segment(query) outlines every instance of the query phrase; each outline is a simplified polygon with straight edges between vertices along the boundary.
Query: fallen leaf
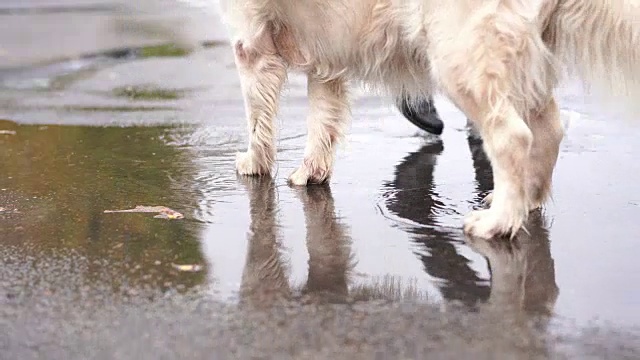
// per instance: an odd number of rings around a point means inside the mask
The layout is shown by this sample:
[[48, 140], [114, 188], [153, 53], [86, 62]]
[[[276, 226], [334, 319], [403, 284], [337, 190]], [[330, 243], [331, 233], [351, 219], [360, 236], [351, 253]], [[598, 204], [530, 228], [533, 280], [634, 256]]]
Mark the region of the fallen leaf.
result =
[[15, 135], [17, 134], [16, 131], [8, 130], [0, 130], [0, 135]]
[[202, 266], [197, 264], [190, 264], [180, 265], [172, 263], [172, 267], [180, 271], [185, 272], [197, 272], [202, 270]]
[[159, 213], [153, 218], [170, 219], [183, 219], [184, 217], [182, 214], [169, 208], [162, 206], [143, 206], [139, 205], [132, 209], [120, 210], [105, 210], [104, 213]]
[[0, 212], [2, 212], [6, 211], [6, 209], [2, 207], [0, 207]]

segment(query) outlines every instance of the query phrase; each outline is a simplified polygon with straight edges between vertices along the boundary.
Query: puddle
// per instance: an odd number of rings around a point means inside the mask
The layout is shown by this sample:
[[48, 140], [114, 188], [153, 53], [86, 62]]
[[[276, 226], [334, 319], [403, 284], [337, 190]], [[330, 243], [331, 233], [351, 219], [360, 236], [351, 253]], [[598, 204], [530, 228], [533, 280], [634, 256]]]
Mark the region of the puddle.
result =
[[[167, 293], [205, 288], [205, 297], [227, 304], [251, 303], [264, 305], [281, 297], [308, 304], [320, 298], [336, 303], [373, 303], [377, 301], [448, 306], [453, 303], [472, 314], [484, 305], [579, 326], [600, 322], [622, 329], [640, 326], [637, 256], [640, 251], [637, 197], [638, 152], [628, 127], [586, 115], [571, 123], [555, 175], [554, 200], [544, 212], [533, 214], [526, 227], [513, 241], [468, 241], [460, 231], [463, 219], [493, 187], [492, 173], [480, 141], [465, 131], [465, 120], [452, 105], [439, 99], [437, 106], [446, 124], [441, 140], [416, 135], [416, 129], [376, 98], [358, 95], [347, 145], [339, 149], [336, 170], [329, 186], [290, 188], [285, 179], [298, 165], [304, 151], [306, 106], [302, 79], [295, 76], [281, 107], [278, 164], [272, 178], [246, 178], [235, 176], [235, 152], [245, 149], [244, 111], [229, 49], [214, 47], [195, 54], [147, 59], [128, 57], [96, 66], [56, 67], [45, 78], [66, 77], [65, 87], [1, 88], [0, 101], [11, 106], [2, 107], [0, 129], [0, 240], [10, 254], [0, 261], [30, 258], [25, 275], [49, 263], [62, 268], [56, 279], [70, 273], [87, 277], [86, 287], [102, 286], [115, 293], [144, 288]], [[138, 213], [105, 214], [105, 210], [132, 209], [138, 206], [164, 206], [185, 216], [169, 221]], [[11, 73], [18, 80], [31, 77], [25, 73]], [[573, 111], [579, 106], [567, 101], [562, 104]], [[17, 285], [10, 290], [18, 294], [26, 290]]]
[[[243, 139], [229, 134], [242, 131], [243, 123], [237, 123], [219, 132], [207, 126], [98, 127], [58, 125], [28, 126], [2, 120], [0, 129], [11, 135], [0, 136], [0, 181], [4, 243], [37, 252], [64, 249], [116, 266], [137, 269], [137, 281], [152, 286], [207, 286], [217, 299], [236, 302], [254, 285], [277, 287], [293, 296], [303, 296], [308, 288], [320, 287], [347, 300], [368, 298], [459, 303], [472, 308], [485, 302], [526, 300], [524, 307], [591, 322], [601, 311], [575, 313], [574, 302], [589, 305], [588, 296], [577, 302], [573, 291], [589, 289], [583, 275], [567, 272], [578, 261], [570, 255], [578, 253], [588, 260], [584, 244], [569, 250], [572, 237], [600, 247], [602, 241], [583, 220], [594, 206], [584, 207], [577, 199], [617, 208], [615, 197], [572, 195], [573, 179], [561, 176], [556, 182], [566, 200], [531, 218], [527, 231], [509, 244], [469, 243], [459, 228], [465, 213], [480, 206], [482, 198], [493, 186], [489, 164], [478, 140], [455, 130], [455, 121], [442, 139], [371, 136], [367, 122], [354, 123], [350, 149], [341, 153], [331, 186], [296, 189], [286, 186], [286, 175], [296, 167], [304, 145], [304, 123], [292, 125], [282, 139], [278, 170], [273, 179], [243, 179], [234, 174], [234, 153], [243, 148]], [[132, 208], [139, 205], [165, 206], [184, 214], [186, 218], [168, 222], [139, 214], [106, 217], [104, 210]], [[634, 227], [592, 223], [599, 229], [618, 227], [619, 244], [632, 244]], [[633, 325], [635, 320], [608, 306], [607, 319]], [[575, 172], [590, 172], [590, 160], [563, 162]], [[623, 223], [638, 208], [627, 200], [617, 211]], [[204, 272], [178, 272], [173, 264], [204, 266]], [[619, 267], [625, 265], [625, 253], [611, 253]], [[558, 257], [562, 258], [563, 275], [558, 279]], [[596, 179], [581, 189], [600, 188]], [[590, 297], [615, 304], [615, 297]], [[382, 152], [364, 144], [365, 140], [379, 148], [395, 150]], [[570, 221], [581, 223], [579, 231]]]
[[22, 247], [34, 255], [69, 250], [109, 267], [124, 267], [135, 271], [123, 271], [122, 283], [147, 283], [162, 287], [170, 284], [188, 287], [202, 281], [202, 274], [185, 277], [172, 271], [171, 263], [204, 262], [199, 249], [198, 222], [193, 220], [168, 222], [138, 214], [128, 214], [124, 216], [109, 216], [104, 210], [133, 207], [142, 204], [156, 204], [178, 209], [193, 209], [198, 202], [188, 190], [194, 169], [186, 152], [165, 145], [162, 139], [170, 129], [157, 127], [141, 128], [117, 128], [41, 126], [12, 126], [6, 122], [0, 122], [0, 128], [16, 131], [14, 136], [0, 138], [0, 189], [0, 203], [12, 212], [1, 214], [3, 224], [0, 233], [4, 245]]

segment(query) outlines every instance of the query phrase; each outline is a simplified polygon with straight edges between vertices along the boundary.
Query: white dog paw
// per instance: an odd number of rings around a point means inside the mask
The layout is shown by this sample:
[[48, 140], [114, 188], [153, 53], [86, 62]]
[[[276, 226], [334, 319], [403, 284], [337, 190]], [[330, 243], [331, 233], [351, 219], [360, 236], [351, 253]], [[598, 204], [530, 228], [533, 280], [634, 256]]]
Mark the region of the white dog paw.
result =
[[289, 183], [293, 185], [300, 186], [304, 186], [310, 184], [320, 184], [324, 183], [330, 179], [331, 171], [322, 167], [321, 167], [314, 163], [309, 161], [305, 161], [303, 165], [302, 165], [290, 175], [289, 179]]
[[[487, 207], [488, 208], [492, 205], [494, 196], [493, 192], [490, 192], [490, 193], [486, 195], [484, 199], [482, 201], [483, 206]], [[541, 208], [544, 206], [544, 202], [531, 202], [529, 206], [529, 211], [533, 211]]]
[[464, 225], [464, 231], [467, 236], [476, 238], [487, 239], [502, 236], [513, 236], [521, 229], [525, 217], [514, 214], [509, 214], [491, 209], [473, 211], [465, 218]]
[[270, 170], [270, 166], [259, 160], [253, 153], [249, 152], [241, 152], [236, 154], [236, 169], [239, 174], [244, 175], [265, 175], [269, 174]]

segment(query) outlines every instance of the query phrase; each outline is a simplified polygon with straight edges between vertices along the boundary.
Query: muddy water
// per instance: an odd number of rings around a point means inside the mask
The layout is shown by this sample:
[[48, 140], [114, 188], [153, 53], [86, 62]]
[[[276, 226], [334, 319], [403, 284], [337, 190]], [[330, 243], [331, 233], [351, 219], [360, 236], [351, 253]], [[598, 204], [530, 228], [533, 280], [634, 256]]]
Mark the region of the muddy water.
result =
[[[0, 214], [1, 261], [8, 273], [1, 294], [26, 302], [44, 286], [52, 309], [59, 307], [57, 295], [80, 291], [84, 308], [103, 302], [93, 292], [134, 296], [148, 289], [165, 293], [196, 291], [200, 297], [231, 305], [247, 301], [261, 306], [282, 297], [308, 303], [321, 296], [338, 303], [389, 301], [413, 304], [457, 304], [470, 315], [486, 304], [551, 319], [563, 329], [579, 329], [590, 324], [629, 331], [640, 325], [637, 260], [640, 206], [635, 124], [616, 121], [613, 110], [601, 108], [571, 85], [561, 91], [561, 105], [568, 128], [554, 180], [554, 198], [545, 211], [533, 214], [524, 231], [512, 241], [468, 241], [461, 232], [462, 219], [493, 188], [491, 171], [478, 139], [465, 128], [466, 120], [449, 102], [439, 98], [436, 104], [447, 125], [441, 139], [423, 135], [380, 99], [357, 92], [348, 140], [340, 150], [333, 179], [328, 186], [290, 188], [285, 179], [299, 164], [304, 150], [306, 105], [304, 81], [298, 76], [292, 76], [279, 119], [278, 166], [271, 178], [239, 178], [234, 171], [234, 154], [246, 147], [244, 116], [239, 86], [228, 47], [220, 46], [177, 57], [96, 57], [86, 63], [68, 62], [3, 72], [0, 77]], [[103, 213], [107, 210], [129, 209], [138, 205], [165, 206], [184, 214], [185, 219], [154, 219], [153, 214]], [[30, 313], [17, 302], [17, 314]], [[608, 344], [607, 337], [595, 341]]]

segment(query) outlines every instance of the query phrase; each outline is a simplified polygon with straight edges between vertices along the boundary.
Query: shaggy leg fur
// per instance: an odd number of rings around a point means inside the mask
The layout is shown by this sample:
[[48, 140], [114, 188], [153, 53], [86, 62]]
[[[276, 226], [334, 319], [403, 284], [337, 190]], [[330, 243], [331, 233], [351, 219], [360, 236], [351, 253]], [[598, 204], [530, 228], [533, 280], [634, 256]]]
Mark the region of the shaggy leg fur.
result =
[[491, 205], [488, 209], [474, 211], [465, 218], [464, 231], [468, 236], [486, 239], [504, 235], [514, 235], [522, 226], [528, 215], [531, 203], [527, 185], [529, 162], [534, 136], [524, 117], [531, 111], [545, 105], [550, 80], [548, 72], [549, 66], [542, 41], [525, 17], [514, 16], [512, 9], [503, 5], [496, 9], [490, 8], [479, 10], [482, 15], [471, 19], [464, 31], [471, 35], [459, 42], [439, 42], [434, 44], [435, 55], [432, 61], [436, 68], [443, 89], [449, 97], [467, 116], [482, 137], [485, 151], [492, 165], [494, 180], [494, 190]]
[[[550, 196], [552, 180], [552, 176], [557, 160], [559, 152], [560, 144], [563, 138], [564, 132], [557, 105], [554, 99], [551, 99], [548, 105], [541, 112], [532, 112], [529, 119], [528, 123], [533, 135], [533, 141], [531, 151], [527, 165], [526, 188], [530, 201], [530, 211], [542, 207]], [[484, 202], [488, 205], [492, 203], [493, 194], [489, 194]]]
[[[529, 210], [529, 202], [525, 184], [528, 157], [533, 140], [533, 135], [523, 119], [518, 114], [512, 106], [507, 104], [493, 117], [479, 116], [470, 117], [477, 120], [476, 123], [483, 137], [485, 150], [492, 164], [495, 185], [490, 209], [474, 211], [465, 218], [464, 230], [468, 235], [483, 238], [491, 238], [498, 235], [513, 234], [521, 227]], [[489, 109], [488, 104], [482, 104], [482, 112], [486, 113]]]
[[529, 127], [533, 134], [533, 142], [529, 159], [527, 166], [527, 176], [526, 181], [527, 191], [531, 202], [529, 208], [534, 209], [541, 207], [546, 202], [550, 195], [551, 190], [552, 176], [558, 157], [560, 145], [564, 132], [557, 105], [554, 99], [551, 100], [545, 109], [532, 115], [529, 120]]
[[239, 72], [245, 105], [249, 135], [249, 143], [247, 152], [237, 154], [236, 163], [237, 171], [243, 175], [264, 175], [269, 173], [274, 163], [276, 154], [274, 121], [278, 109], [279, 97], [287, 75], [287, 67], [285, 61], [278, 55], [272, 38], [269, 32], [265, 32], [254, 39], [248, 47], [241, 40], [234, 45], [235, 61]]
[[[485, 151], [492, 165], [494, 180], [493, 200], [489, 209], [474, 211], [466, 217], [464, 224], [464, 230], [467, 235], [486, 239], [503, 235], [513, 235], [520, 229], [528, 214], [530, 203], [526, 186], [527, 166], [533, 141], [533, 134], [515, 107], [508, 100], [496, 101], [489, 96], [484, 87], [472, 88], [479, 83], [465, 83], [463, 87], [450, 93], [451, 98], [472, 121], [480, 133], [483, 140]], [[501, 87], [500, 80], [489, 80], [495, 82], [490, 86]], [[459, 84], [462, 78], [456, 78], [454, 84]], [[470, 91], [460, 90], [466, 88], [474, 89]]]
[[320, 184], [326, 181], [330, 178], [333, 168], [336, 144], [343, 136], [349, 113], [348, 97], [346, 83], [342, 80], [321, 81], [310, 74], [308, 78], [308, 96], [310, 104], [310, 113], [308, 119], [308, 135], [303, 164], [289, 177], [290, 184], [303, 186], [312, 183]]

